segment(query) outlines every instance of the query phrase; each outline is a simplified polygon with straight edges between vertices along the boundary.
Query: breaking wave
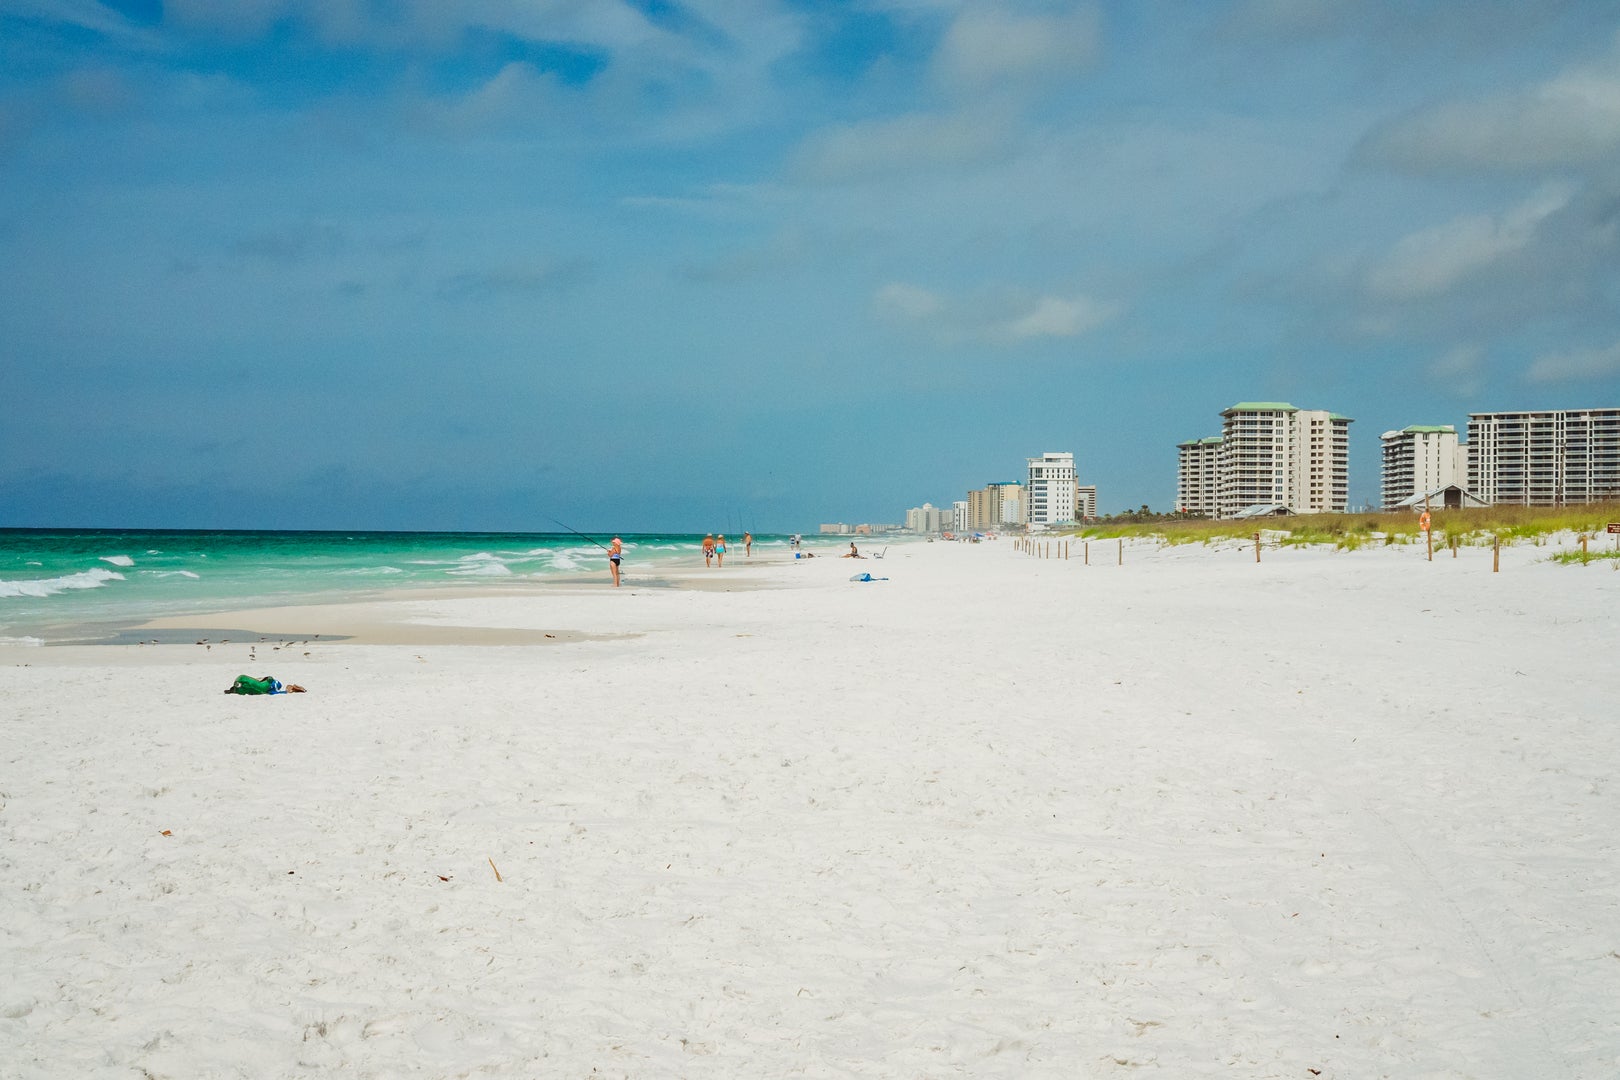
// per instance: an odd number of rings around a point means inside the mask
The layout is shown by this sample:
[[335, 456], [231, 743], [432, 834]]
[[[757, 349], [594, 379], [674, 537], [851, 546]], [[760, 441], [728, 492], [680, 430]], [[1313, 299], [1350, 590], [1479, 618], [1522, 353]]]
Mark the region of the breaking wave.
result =
[[115, 571], [98, 568], [94, 568], [83, 572], [53, 578], [12, 581], [0, 580], [0, 597], [24, 597], [43, 598], [66, 591], [99, 588], [111, 581], [123, 581], [125, 576]]

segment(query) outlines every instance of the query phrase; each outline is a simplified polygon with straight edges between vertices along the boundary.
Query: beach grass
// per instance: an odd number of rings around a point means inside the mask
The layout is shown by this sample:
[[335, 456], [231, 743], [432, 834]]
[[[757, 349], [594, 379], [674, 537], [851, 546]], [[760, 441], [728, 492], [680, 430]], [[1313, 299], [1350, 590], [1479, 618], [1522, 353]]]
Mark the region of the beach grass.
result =
[[[1268, 541], [1287, 546], [1324, 545], [1350, 551], [1364, 546], [1421, 543], [1423, 535], [1415, 512], [1361, 512], [1273, 517], [1237, 521], [1206, 519], [1114, 520], [1100, 522], [1070, 534], [1084, 539], [1154, 538], [1171, 545], [1250, 539], [1257, 531], [1265, 533]], [[1620, 521], [1620, 501], [1553, 507], [1497, 505], [1491, 507], [1431, 511], [1435, 545], [1488, 545], [1498, 538], [1504, 543], [1541, 542], [1553, 534], [1568, 533], [1601, 538], [1608, 522]]]
[[1583, 565], [1593, 561], [1606, 560], [1620, 562], [1620, 550], [1611, 548], [1606, 550], [1578, 551], [1565, 551], [1557, 553], [1549, 557], [1549, 561], [1555, 562], [1566, 565], [1576, 563]]

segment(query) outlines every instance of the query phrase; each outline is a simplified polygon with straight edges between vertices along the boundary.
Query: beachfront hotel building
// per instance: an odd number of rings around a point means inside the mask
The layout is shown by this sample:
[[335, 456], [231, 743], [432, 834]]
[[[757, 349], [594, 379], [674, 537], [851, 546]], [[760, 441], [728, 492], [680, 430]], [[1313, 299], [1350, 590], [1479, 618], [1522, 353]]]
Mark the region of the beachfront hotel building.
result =
[[1467, 488], [1484, 502], [1526, 505], [1561, 505], [1620, 499], [1620, 409], [1586, 409], [1578, 410], [1471, 413], [1468, 421]]
[[1460, 441], [1453, 425], [1428, 426], [1416, 425], [1396, 431], [1388, 431], [1382, 434], [1381, 506], [1390, 508], [1417, 495], [1436, 491], [1449, 486], [1465, 486], [1467, 478], [1467, 446]]
[[1022, 483], [1018, 481], [988, 483], [985, 488], [968, 492], [968, 530], [997, 530], [1010, 525], [1023, 525], [1026, 520], [1026, 502]]
[[922, 506], [907, 510], [905, 521], [905, 529], [911, 533], [937, 534], [949, 528], [952, 520], [950, 511], [935, 507], [930, 503], [925, 502]]
[[1215, 517], [1219, 514], [1217, 497], [1219, 474], [1219, 450], [1223, 440], [1219, 436], [1178, 443], [1178, 478], [1176, 508], [1178, 512], [1198, 516]]
[[1184, 511], [1230, 519], [1258, 507], [1272, 507], [1295, 513], [1342, 513], [1348, 509], [1350, 418], [1326, 411], [1303, 410], [1281, 402], [1242, 402], [1222, 411], [1222, 433], [1219, 438], [1178, 444], [1178, 502]]
[[1076, 478], [1074, 456], [1071, 452], [1045, 452], [1040, 458], [1027, 458], [1028, 482], [1026, 490], [1026, 520], [1032, 527], [1043, 528], [1074, 521], [1076, 506]]
[[1075, 489], [1075, 503], [1074, 520], [1079, 521], [1094, 520], [1097, 516], [1097, 489], [1095, 485], [1077, 485]]

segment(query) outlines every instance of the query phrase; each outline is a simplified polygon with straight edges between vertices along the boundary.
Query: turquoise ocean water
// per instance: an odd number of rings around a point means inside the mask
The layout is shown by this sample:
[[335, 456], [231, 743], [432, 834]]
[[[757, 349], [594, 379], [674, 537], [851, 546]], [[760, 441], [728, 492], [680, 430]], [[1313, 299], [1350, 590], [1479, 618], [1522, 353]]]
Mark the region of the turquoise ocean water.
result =
[[[95, 629], [132, 624], [152, 617], [257, 606], [304, 603], [403, 588], [493, 585], [584, 577], [608, 579], [605, 551], [579, 535], [563, 533], [478, 533], [151, 531], [0, 529], [0, 641], [35, 643], [93, 638]], [[701, 536], [686, 534], [624, 534], [627, 581], [645, 580], [663, 566], [701, 564]], [[785, 545], [786, 537], [756, 536], [755, 550]], [[740, 536], [730, 540], [733, 556], [742, 556]]]

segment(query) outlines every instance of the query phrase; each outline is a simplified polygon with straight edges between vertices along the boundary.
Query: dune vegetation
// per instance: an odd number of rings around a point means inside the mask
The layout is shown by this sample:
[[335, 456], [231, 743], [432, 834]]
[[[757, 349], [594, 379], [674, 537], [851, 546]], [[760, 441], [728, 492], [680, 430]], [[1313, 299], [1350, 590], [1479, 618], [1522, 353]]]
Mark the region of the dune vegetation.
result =
[[[1285, 516], [1242, 520], [1222, 520], [1165, 517], [1152, 520], [1121, 518], [1100, 521], [1070, 534], [1084, 539], [1129, 538], [1157, 538], [1169, 544], [1204, 543], [1251, 539], [1256, 532], [1264, 532], [1267, 542], [1285, 546], [1322, 544], [1350, 551], [1367, 545], [1423, 543], [1417, 512], [1364, 512], [1358, 513]], [[1433, 510], [1431, 523], [1436, 546], [1492, 544], [1497, 537], [1505, 543], [1543, 543], [1556, 534], [1588, 535], [1591, 559], [1615, 555], [1603, 546], [1613, 540], [1604, 533], [1607, 523], [1620, 521], [1620, 501], [1554, 507], [1499, 505], [1473, 509]]]

